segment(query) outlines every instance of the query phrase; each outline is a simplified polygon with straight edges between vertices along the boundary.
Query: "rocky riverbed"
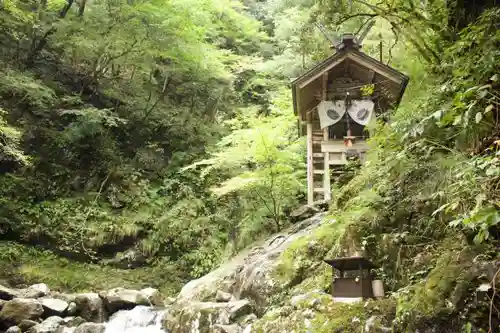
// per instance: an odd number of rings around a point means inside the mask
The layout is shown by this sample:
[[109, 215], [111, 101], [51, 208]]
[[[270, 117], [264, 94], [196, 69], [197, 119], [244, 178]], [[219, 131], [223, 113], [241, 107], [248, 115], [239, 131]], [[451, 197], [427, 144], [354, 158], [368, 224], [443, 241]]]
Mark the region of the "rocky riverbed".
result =
[[116, 313], [123, 310], [129, 310], [138, 306], [151, 307], [164, 307], [164, 299], [156, 289], [148, 288], [139, 291], [117, 288], [97, 293], [67, 294], [56, 292], [52, 292], [46, 284], [38, 284], [22, 289], [17, 289], [0, 286], [0, 331], [8, 333], [26, 332], [33, 333], [103, 333], [106, 329], [106, 322]]

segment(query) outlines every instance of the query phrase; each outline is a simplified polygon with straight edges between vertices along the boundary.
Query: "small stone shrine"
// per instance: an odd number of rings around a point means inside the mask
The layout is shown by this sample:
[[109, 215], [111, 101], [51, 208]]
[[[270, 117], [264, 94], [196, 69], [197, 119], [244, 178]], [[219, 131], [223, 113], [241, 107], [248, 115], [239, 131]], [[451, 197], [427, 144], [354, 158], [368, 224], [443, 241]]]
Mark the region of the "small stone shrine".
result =
[[[383, 286], [381, 280], [374, 280], [370, 270], [377, 267], [365, 257], [358, 256], [325, 260], [332, 268], [333, 273], [332, 286], [332, 295], [337, 302], [353, 302], [365, 299], [384, 297]], [[336, 277], [336, 270], [339, 272], [338, 277]]]

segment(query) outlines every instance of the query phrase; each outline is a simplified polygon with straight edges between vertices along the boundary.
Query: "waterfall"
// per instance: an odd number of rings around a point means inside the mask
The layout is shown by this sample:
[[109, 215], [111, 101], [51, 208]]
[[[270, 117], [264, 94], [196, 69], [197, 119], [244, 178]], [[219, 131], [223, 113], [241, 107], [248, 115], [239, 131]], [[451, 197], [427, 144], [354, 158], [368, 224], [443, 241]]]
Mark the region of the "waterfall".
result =
[[105, 333], [169, 333], [164, 330], [163, 331], [161, 323], [163, 316], [163, 312], [158, 311], [150, 307], [142, 306], [137, 306], [131, 310], [123, 310], [116, 313], [111, 317], [109, 322], [106, 324]]

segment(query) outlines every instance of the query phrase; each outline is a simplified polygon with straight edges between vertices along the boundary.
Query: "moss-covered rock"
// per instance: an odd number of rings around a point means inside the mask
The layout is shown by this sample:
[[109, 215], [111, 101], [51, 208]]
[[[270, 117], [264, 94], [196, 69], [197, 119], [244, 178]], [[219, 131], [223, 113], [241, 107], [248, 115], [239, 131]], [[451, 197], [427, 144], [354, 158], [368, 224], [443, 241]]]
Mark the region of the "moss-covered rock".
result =
[[481, 260], [478, 249], [465, 243], [458, 238], [445, 240], [435, 252], [433, 266], [425, 278], [410, 286], [399, 294], [396, 323], [404, 329], [413, 330], [423, 326], [427, 326], [431, 323], [436, 324], [440, 321], [449, 326], [453, 324], [460, 329], [468, 323], [474, 327], [486, 329], [485, 324], [488, 320], [489, 299], [488, 295], [479, 293], [477, 288], [483, 283], [489, 284], [493, 279], [497, 268], [494, 261]]
[[[184, 286], [179, 295], [179, 301], [215, 301], [217, 290], [222, 290], [230, 293], [238, 299], [251, 299], [256, 306], [258, 313], [264, 313], [267, 307], [275, 302], [275, 297], [292, 285], [297, 284], [292, 274], [279, 278], [276, 273], [276, 267], [282, 263], [282, 253], [286, 250], [295, 242], [314, 232], [318, 227], [326, 222], [324, 214], [319, 214], [311, 218], [303, 221], [277, 235], [273, 236], [258, 246], [249, 249], [200, 279], [194, 280]], [[304, 261], [301, 265], [304, 269], [311, 269], [311, 265], [321, 265], [319, 261], [311, 262]]]
[[253, 312], [254, 308], [248, 300], [239, 300], [224, 303], [210, 302], [192, 302], [177, 304], [172, 307], [167, 313], [163, 322], [164, 327], [173, 333], [212, 333], [216, 326], [232, 326], [245, 321], [246, 316]]
[[252, 332], [261, 333], [275, 333], [286, 331], [324, 333], [339, 332], [361, 332], [365, 327], [369, 327], [370, 332], [381, 332], [390, 327], [390, 322], [394, 316], [396, 307], [396, 302], [392, 299], [387, 299], [379, 301], [375, 301], [359, 302], [351, 304], [335, 303], [332, 297], [326, 294], [319, 292], [312, 292], [307, 294], [296, 296], [290, 300], [291, 306], [287, 306], [279, 308], [274, 308], [267, 313], [253, 325]]
[[105, 308], [103, 300], [95, 293], [78, 294], [75, 299], [76, 306], [76, 310], [79, 315], [86, 320], [91, 322], [100, 323], [104, 322], [108, 318], [108, 314]]
[[44, 311], [42, 305], [39, 301], [32, 299], [17, 298], [12, 300], [5, 303], [0, 312], [0, 325], [7, 327], [19, 324], [22, 320], [35, 320], [39, 319], [42, 315]]

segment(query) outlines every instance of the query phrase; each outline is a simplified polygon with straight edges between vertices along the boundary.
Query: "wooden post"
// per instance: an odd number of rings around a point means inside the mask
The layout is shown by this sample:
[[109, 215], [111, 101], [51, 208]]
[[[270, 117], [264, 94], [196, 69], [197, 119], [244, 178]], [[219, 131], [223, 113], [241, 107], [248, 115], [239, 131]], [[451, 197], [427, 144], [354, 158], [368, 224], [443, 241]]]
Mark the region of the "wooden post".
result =
[[[323, 199], [327, 201], [331, 201], [331, 184], [330, 180], [329, 161], [330, 157], [329, 156], [329, 152], [324, 152], [324, 163], [323, 186], [323, 190], [324, 194]], [[328, 72], [323, 74], [322, 88], [322, 95], [323, 101], [327, 99]], [[328, 127], [323, 129], [323, 141], [329, 141], [329, 136]]]
[[361, 296], [364, 300], [365, 297], [364, 296], [363, 279], [363, 268], [361, 262], [359, 265], [359, 281]]
[[334, 288], [335, 290], [335, 269], [332, 265], [332, 277], [331, 290], [331, 294], [333, 298], [335, 294]]
[[307, 186], [308, 204], [311, 205], [314, 201], [314, 187], [313, 154], [313, 129], [310, 117], [307, 121], [307, 178]]
[[[329, 165], [330, 156], [329, 152], [325, 152], [324, 155], [324, 167], [323, 182], [324, 196], [324, 200], [328, 201], [331, 200], [331, 186]], [[328, 141], [328, 128], [324, 128], [324, 141]]]

